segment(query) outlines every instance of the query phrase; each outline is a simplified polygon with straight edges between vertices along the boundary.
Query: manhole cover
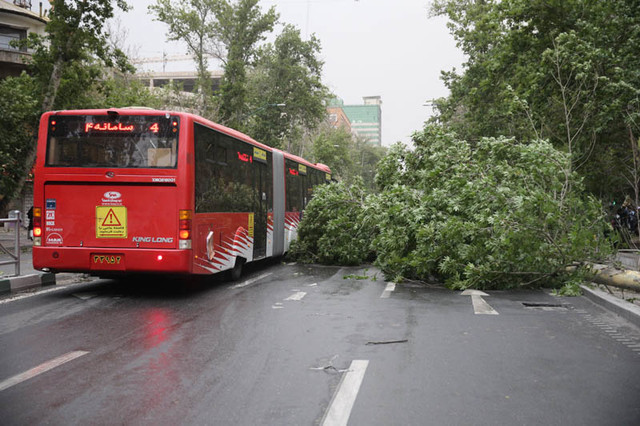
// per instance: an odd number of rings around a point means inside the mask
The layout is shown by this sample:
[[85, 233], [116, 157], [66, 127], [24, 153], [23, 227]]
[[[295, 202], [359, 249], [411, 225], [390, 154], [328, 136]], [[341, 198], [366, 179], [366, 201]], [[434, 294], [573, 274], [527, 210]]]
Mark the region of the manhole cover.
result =
[[536, 302], [522, 302], [522, 304], [525, 308], [549, 311], [565, 311], [569, 308], [567, 305], [554, 303]]

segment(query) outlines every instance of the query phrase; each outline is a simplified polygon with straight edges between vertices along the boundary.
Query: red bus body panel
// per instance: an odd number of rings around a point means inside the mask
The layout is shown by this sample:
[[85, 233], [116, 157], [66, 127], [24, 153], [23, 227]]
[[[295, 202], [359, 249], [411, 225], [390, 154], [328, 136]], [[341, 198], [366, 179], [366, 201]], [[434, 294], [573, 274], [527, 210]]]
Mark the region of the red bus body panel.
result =
[[[178, 250], [178, 210], [189, 210], [193, 203], [192, 191], [180, 191], [180, 185], [189, 185], [188, 148], [182, 140], [188, 136], [189, 118], [181, 116], [182, 133], [180, 137], [177, 169], [82, 168], [68, 167], [45, 167], [46, 143], [49, 119], [53, 115], [107, 115], [106, 110], [50, 112], [42, 115], [34, 181], [34, 206], [42, 208], [42, 245], [33, 247], [33, 265], [37, 269], [99, 273], [104, 272], [125, 272], [192, 273], [192, 250]], [[164, 112], [141, 110], [120, 111], [127, 115], [153, 115], [164, 116]]]

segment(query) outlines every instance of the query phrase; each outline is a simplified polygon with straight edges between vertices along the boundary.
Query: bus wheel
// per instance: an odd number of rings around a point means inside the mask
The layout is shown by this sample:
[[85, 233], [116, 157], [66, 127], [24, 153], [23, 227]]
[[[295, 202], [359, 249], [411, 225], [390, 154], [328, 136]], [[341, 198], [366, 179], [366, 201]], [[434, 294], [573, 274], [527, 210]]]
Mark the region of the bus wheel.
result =
[[240, 279], [242, 272], [243, 266], [245, 262], [245, 259], [240, 257], [236, 257], [235, 263], [233, 268], [231, 271], [231, 279], [232, 281], [236, 281]]

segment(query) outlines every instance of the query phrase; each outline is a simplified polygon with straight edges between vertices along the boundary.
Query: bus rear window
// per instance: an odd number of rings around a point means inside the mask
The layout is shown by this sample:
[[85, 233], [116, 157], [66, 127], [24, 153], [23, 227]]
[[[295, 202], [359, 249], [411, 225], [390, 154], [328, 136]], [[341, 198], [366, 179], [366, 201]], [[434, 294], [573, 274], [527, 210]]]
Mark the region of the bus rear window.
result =
[[179, 117], [151, 116], [53, 116], [49, 119], [46, 161], [46, 167], [96, 167], [119, 168], [175, 168], [177, 164]]

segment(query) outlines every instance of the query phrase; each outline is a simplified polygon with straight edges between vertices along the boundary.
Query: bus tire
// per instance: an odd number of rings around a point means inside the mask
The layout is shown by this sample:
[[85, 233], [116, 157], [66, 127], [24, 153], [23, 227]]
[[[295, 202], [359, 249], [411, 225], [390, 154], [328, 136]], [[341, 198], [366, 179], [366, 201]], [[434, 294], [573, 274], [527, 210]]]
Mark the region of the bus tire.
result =
[[233, 268], [230, 273], [232, 282], [233, 281], [235, 281], [239, 280], [242, 275], [242, 271], [244, 263], [245, 263], [245, 259], [240, 257], [236, 257], [235, 263]]

